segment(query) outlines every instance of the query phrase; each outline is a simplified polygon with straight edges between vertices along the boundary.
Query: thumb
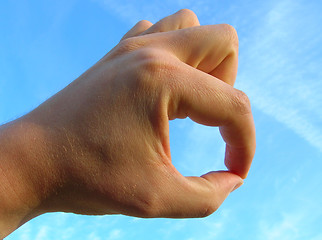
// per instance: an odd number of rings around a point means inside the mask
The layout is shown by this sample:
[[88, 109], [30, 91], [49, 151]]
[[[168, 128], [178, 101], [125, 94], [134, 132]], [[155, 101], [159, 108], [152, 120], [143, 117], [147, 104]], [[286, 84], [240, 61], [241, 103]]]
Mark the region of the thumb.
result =
[[210, 182], [212, 184], [219, 190], [221, 187], [221, 191], [226, 192], [227, 196], [233, 191], [240, 187], [243, 183], [243, 179], [239, 176], [230, 172], [226, 171], [213, 171], [208, 173], [201, 176], [201, 178], [203, 178]]
[[164, 213], [165, 217], [181, 218], [194, 217], [205, 217], [216, 211], [229, 194], [243, 184], [243, 180], [237, 175], [227, 171], [218, 171], [216, 172], [210, 172], [200, 177], [185, 177], [185, 181], [181, 183], [181, 187], [176, 189], [176, 192], [168, 194], [172, 198], [167, 200], [167, 208], [168, 212]]

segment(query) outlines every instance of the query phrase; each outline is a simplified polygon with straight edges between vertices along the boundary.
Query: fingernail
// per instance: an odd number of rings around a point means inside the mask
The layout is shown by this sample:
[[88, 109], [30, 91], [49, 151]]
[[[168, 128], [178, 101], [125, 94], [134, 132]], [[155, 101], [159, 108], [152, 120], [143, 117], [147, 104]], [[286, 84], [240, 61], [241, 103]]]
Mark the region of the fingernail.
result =
[[234, 187], [231, 192], [235, 191], [237, 189], [241, 186], [243, 185], [243, 181], [242, 181], [238, 183], [234, 186]]

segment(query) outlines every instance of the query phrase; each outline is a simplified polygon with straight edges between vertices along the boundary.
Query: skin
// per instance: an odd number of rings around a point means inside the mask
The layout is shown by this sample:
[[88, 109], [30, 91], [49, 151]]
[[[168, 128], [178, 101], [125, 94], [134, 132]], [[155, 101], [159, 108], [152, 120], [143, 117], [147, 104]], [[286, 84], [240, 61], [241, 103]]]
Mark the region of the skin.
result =
[[[204, 217], [213, 213], [230, 193], [241, 185], [249, 170], [255, 151], [255, 130], [249, 101], [246, 95], [233, 87], [236, 78], [238, 57], [238, 38], [236, 32], [231, 26], [224, 24], [218, 25], [200, 26], [197, 17], [192, 11], [184, 9], [153, 24], [147, 21], [138, 22], [108, 54], [68, 86], [28, 114], [14, 121], [0, 127], [0, 238], [4, 237], [29, 220], [43, 213], [61, 211], [82, 214], [121, 214], [140, 217], [168, 217], [175, 218]], [[221, 134], [226, 144], [225, 163], [229, 171], [210, 172], [200, 177], [184, 177], [172, 166], [169, 139], [169, 120], [187, 117], [198, 123], [211, 126], [219, 126]]]

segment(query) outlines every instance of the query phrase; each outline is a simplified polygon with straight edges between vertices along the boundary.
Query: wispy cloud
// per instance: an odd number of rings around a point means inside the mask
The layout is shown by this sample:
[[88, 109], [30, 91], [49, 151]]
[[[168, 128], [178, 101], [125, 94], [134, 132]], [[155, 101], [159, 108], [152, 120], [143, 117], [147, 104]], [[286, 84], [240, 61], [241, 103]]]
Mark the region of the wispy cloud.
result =
[[198, 219], [191, 219], [169, 220], [162, 222], [159, 226], [159, 231], [162, 239], [178, 239], [178, 235], [180, 239], [192, 240], [197, 239], [202, 240], [225, 239], [233, 239], [231, 238], [227, 238], [227, 234], [232, 225], [237, 225], [236, 219], [233, 211], [227, 208], [224, 209], [221, 209], [211, 216], [206, 218]]
[[260, 239], [271, 240], [279, 239], [288, 240], [294, 240], [299, 239], [300, 235], [299, 223], [302, 219], [300, 216], [296, 215], [288, 215], [284, 214], [283, 218], [279, 221], [275, 219], [275, 221], [272, 225], [272, 222], [262, 221], [260, 223]]
[[88, 240], [101, 240], [101, 238], [97, 236], [98, 235], [94, 232], [90, 233], [88, 236]]
[[321, 234], [316, 232], [312, 232], [312, 225], [315, 226], [318, 221], [317, 218], [318, 214], [313, 212], [302, 210], [304, 209], [294, 209], [294, 211], [284, 212], [278, 218], [275, 214], [274, 219], [272, 219], [265, 217], [258, 222], [258, 234], [257, 239], [270, 240], [281, 239], [290, 240], [313, 239], [320, 239]]
[[322, 234], [318, 234], [312, 238], [310, 239], [313, 240], [321, 240], [322, 238]]
[[155, 22], [166, 15], [183, 8], [189, 8], [201, 12], [209, 11], [210, 13], [211, 8], [207, 2], [203, 0], [199, 1], [189, 0], [177, 0], [173, 1], [169, 0], [159, 1], [153, 1], [149, 2], [141, 0], [136, 1], [126, 0], [115, 1], [109, 0], [92, 0], [101, 4], [108, 10], [115, 13], [117, 17], [122, 19], [132, 25], [139, 21], [143, 19], [149, 20]]
[[49, 227], [47, 226], [42, 226], [39, 231], [35, 238], [35, 240], [43, 240], [48, 239], [48, 235]]
[[[244, 37], [241, 47], [239, 86], [248, 93], [252, 100], [254, 106], [287, 126], [313, 146], [322, 151], [322, 96], [320, 92], [322, 88], [322, 75], [319, 68], [322, 59], [317, 53], [322, 51], [318, 44], [322, 39], [322, 34], [316, 32], [317, 23], [308, 18], [302, 18], [302, 14], [307, 14], [313, 11], [312, 6], [300, 5], [288, 0], [284, 0], [275, 3], [271, 9], [263, 18], [262, 24], [257, 26], [252, 30], [250, 35]], [[299, 29], [305, 29], [305, 31], [299, 31]]]
[[118, 229], [114, 229], [112, 230], [111, 230], [108, 236], [107, 240], [113, 240], [120, 239], [122, 236], [122, 230]]
[[[27, 222], [29, 223], [24, 224], [18, 231], [20, 230], [21, 232], [19, 238], [22, 240], [29, 240], [32, 238], [30, 237], [31, 231], [31, 223]], [[9, 237], [10, 239], [10, 236]]]
[[69, 227], [65, 229], [64, 230], [61, 235], [61, 239], [73, 239], [71, 238], [75, 235], [76, 229], [73, 227]]

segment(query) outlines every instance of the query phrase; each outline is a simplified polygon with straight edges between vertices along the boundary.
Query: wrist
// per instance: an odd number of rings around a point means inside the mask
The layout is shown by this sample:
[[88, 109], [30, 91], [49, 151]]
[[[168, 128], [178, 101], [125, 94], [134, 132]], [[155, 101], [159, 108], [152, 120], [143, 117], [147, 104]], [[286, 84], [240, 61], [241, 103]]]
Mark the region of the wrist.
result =
[[0, 206], [0, 239], [6, 236], [24, 223], [47, 211], [42, 206], [43, 202], [51, 195], [54, 190], [57, 179], [57, 168], [51, 163], [48, 148], [48, 137], [43, 129], [36, 125], [22, 119], [0, 126]]

